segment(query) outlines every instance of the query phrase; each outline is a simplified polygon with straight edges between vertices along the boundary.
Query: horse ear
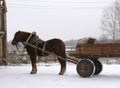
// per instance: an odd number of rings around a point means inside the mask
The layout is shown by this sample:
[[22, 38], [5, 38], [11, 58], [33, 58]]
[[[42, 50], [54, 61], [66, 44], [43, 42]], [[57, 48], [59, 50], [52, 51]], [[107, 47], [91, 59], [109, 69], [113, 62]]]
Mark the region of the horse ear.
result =
[[36, 32], [34, 31], [31, 33], [36, 35]]
[[16, 33], [20, 33], [21, 31], [20, 30]]

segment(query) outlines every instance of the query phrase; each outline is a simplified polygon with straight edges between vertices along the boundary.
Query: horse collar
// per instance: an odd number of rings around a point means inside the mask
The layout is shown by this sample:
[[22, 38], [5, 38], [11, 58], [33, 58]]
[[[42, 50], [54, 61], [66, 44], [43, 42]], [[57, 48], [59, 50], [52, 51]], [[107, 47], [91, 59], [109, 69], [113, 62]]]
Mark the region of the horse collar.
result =
[[39, 43], [43, 43], [43, 41], [37, 36], [32, 37], [28, 42], [28, 43], [35, 45], [38, 45]]

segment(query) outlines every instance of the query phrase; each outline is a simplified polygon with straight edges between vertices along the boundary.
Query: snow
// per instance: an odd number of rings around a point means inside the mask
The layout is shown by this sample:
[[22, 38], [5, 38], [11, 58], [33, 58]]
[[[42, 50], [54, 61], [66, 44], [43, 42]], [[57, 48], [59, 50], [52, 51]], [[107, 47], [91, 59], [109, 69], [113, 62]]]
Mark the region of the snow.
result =
[[90, 77], [88, 78], [83, 78], [78, 75], [76, 71], [76, 65], [68, 63], [67, 64], [67, 69], [65, 75], [62, 76], [58, 74], [60, 67], [59, 63], [51, 64], [44, 64], [42, 63], [37, 65], [38, 69], [38, 70], [37, 74], [33, 75], [29, 74], [31, 70], [31, 65], [27, 64], [29, 65], [13, 66], [1, 66], [0, 69], [0, 88], [120, 88], [120, 65], [103, 65], [103, 70], [99, 75]]

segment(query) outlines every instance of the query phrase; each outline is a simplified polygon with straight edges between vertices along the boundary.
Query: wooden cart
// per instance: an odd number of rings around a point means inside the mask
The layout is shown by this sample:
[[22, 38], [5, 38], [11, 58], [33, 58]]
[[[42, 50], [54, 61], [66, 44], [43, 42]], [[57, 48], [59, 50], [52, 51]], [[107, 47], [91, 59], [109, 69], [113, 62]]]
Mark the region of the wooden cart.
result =
[[[120, 44], [94, 44], [95, 40], [96, 39], [90, 38], [85, 42], [87, 43], [81, 44], [78, 43], [76, 47], [76, 52], [74, 53], [70, 53], [68, 57], [67, 55], [67, 59], [64, 58], [60, 56], [56, 55], [56, 57], [58, 57], [62, 59], [72, 63], [77, 64], [76, 69], [78, 74], [82, 77], [90, 77], [90, 76], [99, 74], [102, 70], [102, 65], [100, 61], [98, 60], [99, 58], [108, 57], [108, 58], [115, 57], [120, 57]], [[24, 42], [25, 44], [30, 46], [39, 50], [41, 50], [41, 51], [46, 53], [51, 54], [51, 53], [45, 50], [43, 51], [43, 49], [36, 46], [32, 45], [27, 42]]]
[[77, 44], [76, 49], [76, 53], [72, 53], [69, 55], [79, 58], [79, 62], [77, 64], [77, 71], [80, 76], [84, 77], [88, 77], [90, 76], [99, 74], [102, 70], [102, 65], [100, 61], [97, 59], [102, 58], [109, 58], [116, 57], [120, 57], [120, 44], [111, 44], [113, 43], [109, 44], [94, 44], [95, 39], [90, 38], [86, 44]]

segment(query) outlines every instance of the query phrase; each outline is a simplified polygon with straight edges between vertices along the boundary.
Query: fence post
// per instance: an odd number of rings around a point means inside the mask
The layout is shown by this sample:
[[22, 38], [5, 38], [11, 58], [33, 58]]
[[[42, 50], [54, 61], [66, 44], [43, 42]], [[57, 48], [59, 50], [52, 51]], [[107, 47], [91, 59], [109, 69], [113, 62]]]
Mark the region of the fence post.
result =
[[6, 19], [6, 15], [7, 9], [5, 0], [0, 0], [0, 65], [7, 65], [7, 54], [8, 56], [7, 51], [7, 28]]

